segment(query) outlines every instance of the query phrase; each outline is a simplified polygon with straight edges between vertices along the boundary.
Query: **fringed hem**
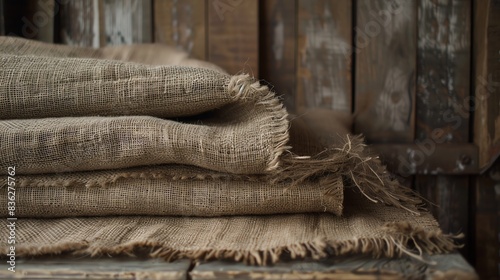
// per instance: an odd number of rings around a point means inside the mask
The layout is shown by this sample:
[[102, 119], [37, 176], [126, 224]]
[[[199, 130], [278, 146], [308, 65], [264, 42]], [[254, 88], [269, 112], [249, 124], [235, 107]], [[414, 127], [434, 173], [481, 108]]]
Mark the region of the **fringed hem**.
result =
[[424, 254], [432, 254], [449, 253], [462, 246], [453, 241], [463, 238], [463, 234], [453, 235], [447, 235], [439, 231], [427, 231], [422, 228], [412, 227], [409, 223], [403, 222], [401, 223], [388, 223], [384, 228], [387, 234], [384, 238], [354, 238], [350, 240], [340, 241], [319, 239], [303, 243], [296, 243], [266, 250], [233, 250], [211, 249], [188, 250], [174, 249], [158, 242], [132, 242], [125, 245], [110, 247], [93, 247], [87, 242], [75, 242], [54, 246], [47, 246], [31, 248], [19, 247], [17, 252], [19, 256], [33, 256], [51, 254], [72, 253], [76, 255], [87, 255], [93, 257], [104, 255], [121, 255], [135, 256], [138, 249], [148, 249], [150, 258], [164, 258], [168, 262], [185, 258], [195, 261], [206, 261], [216, 259], [228, 259], [252, 265], [265, 265], [277, 263], [284, 254], [289, 255], [293, 259], [310, 257], [316, 260], [330, 256], [339, 256], [353, 254], [362, 254], [377, 258], [386, 257], [395, 257], [408, 256], [420, 261], [428, 263], [424, 258]]
[[281, 162], [281, 155], [292, 147], [287, 146], [289, 139], [288, 131], [289, 127], [288, 114], [283, 104], [278, 98], [275, 93], [266, 86], [262, 85], [258, 81], [246, 74], [232, 76], [228, 85], [229, 92], [233, 94], [235, 99], [243, 101], [248, 100], [256, 101], [256, 105], [264, 106], [271, 116], [264, 128], [267, 130], [274, 131], [272, 139], [271, 138], [272, 144], [270, 148], [270, 156], [267, 162], [267, 166], [266, 171], [272, 171], [277, 170]]
[[[266, 178], [262, 175], [243, 175], [224, 173], [208, 170], [201, 170], [198, 172], [194, 171], [193, 167], [189, 167], [188, 171], [183, 171], [177, 168], [169, 170], [167, 166], [160, 167], [142, 168], [143, 169], [136, 168], [128, 170], [101, 171], [83, 172], [65, 174], [66, 178], [63, 179], [58, 178], [56, 174], [44, 174], [43, 180], [38, 179], [40, 175], [25, 175], [18, 177], [17, 186], [22, 187], [59, 187], [84, 186], [88, 188], [99, 187], [107, 187], [115, 183], [119, 180], [126, 179], [164, 179], [170, 181], [183, 181], [187, 180], [194, 181], [217, 181], [215, 180], [227, 181], [265, 182]], [[7, 186], [6, 182], [0, 183], [0, 188]], [[47, 175], [54, 178], [47, 179]], [[77, 178], [73, 178], [67, 178], [69, 176], [73, 176]], [[98, 177], [100, 179], [89, 179]], [[85, 174], [89, 174], [87, 179]]]
[[379, 202], [406, 210], [416, 215], [419, 215], [419, 210], [424, 202], [415, 192], [408, 188], [403, 186], [396, 180], [391, 177], [377, 156], [370, 156], [366, 151], [362, 136], [351, 136], [347, 135], [345, 144], [341, 147], [334, 147], [326, 150], [315, 156], [299, 156], [288, 154], [281, 158], [283, 164], [271, 177], [272, 182], [289, 182], [291, 186], [298, 186], [305, 181], [320, 180], [325, 184], [329, 184], [328, 179], [340, 175], [347, 180], [346, 187], [354, 186], [369, 200], [375, 203]]

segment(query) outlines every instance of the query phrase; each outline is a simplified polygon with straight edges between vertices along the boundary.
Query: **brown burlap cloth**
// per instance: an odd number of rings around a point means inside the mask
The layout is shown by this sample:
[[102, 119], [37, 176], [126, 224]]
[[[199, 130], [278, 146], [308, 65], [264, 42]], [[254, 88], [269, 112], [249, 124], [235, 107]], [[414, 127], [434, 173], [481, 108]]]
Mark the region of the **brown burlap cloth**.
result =
[[[322, 134], [308, 129], [307, 118], [290, 119], [280, 100], [267, 88], [247, 75], [230, 76], [212, 64], [192, 60], [181, 52], [155, 45], [89, 49], [50, 45], [0, 36], [0, 136], [2, 141], [0, 163], [1, 167], [16, 166], [15, 216], [20, 218], [16, 223], [16, 255], [39, 255], [66, 251], [95, 255], [103, 254], [132, 253], [141, 246], [149, 248], [152, 255], [171, 259], [186, 257], [194, 259], [231, 258], [258, 264], [275, 261], [286, 251], [294, 257], [310, 255], [317, 258], [329, 253], [338, 255], [359, 252], [381, 256], [395, 256], [403, 253], [416, 256], [423, 253], [446, 252], [455, 248], [452, 237], [441, 233], [435, 220], [420, 208], [420, 200], [390, 177], [377, 158], [367, 154], [360, 136], [326, 137], [336, 132], [328, 131]], [[6, 181], [1, 184], [0, 205], [8, 205], [9, 199]], [[0, 230], [3, 246], [0, 251], [6, 252], [8, 229], [3, 226]], [[323, 115], [310, 115], [309, 120], [321, 119]], [[8, 216], [7, 207], [2, 207], [1, 216]]]

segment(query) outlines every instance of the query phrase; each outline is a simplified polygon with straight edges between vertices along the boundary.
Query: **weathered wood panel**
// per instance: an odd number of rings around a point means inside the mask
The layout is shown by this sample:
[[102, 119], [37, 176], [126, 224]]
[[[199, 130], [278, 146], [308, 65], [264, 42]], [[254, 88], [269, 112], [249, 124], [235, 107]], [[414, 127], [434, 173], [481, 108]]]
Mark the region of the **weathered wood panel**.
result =
[[137, 280], [144, 279], [161, 279], [182, 280], [187, 279], [187, 274], [191, 264], [189, 260], [182, 260], [171, 263], [156, 259], [113, 258], [79, 258], [68, 256], [66, 258], [22, 259], [17, 261], [16, 271], [14, 273], [5, 269], [0, 270], [0, 279], [124, 279], [132, 279]]
[[297, 105], [307, 107], [320, 107], [332, 109], [337, 111], [350, 112], [352, 108], [351, 71], [352, 13], [352, 0], [298, 0], [298, 32], [297, 36], [298, 44], [297, 60], [298, 70], [297, 80], [298, 84]]
[[435, 144], [423, 146], [412, 144], [374, 144], [369, 147], [376, 152], [386, 164], [390, 171], [404, 176], [416, 174], [425, 175], [453, 175], [478, 174], [480, 170], [477, 165], [478, 157], [478, 149], [476, 145], [472, 144], [463, 144], [448, 143], [444, 144]]
[[487, 168], [500, 154], [500, 55], [500, 1], [496, 0], [483, 0], [481, 1], [474, 1], [474, 53], [473, 51], [474, 64], [473, 64], [475, 97], [473, 100], [475, 112], [474, 119], [474, 142], [479, 146], [480, 152], [480, 168]]
[[[442, 143], [467, 143], [469, 138], [469, 110], [468, 103], [470, 91], [471, 11], [471, 4], [469, 0], [457, 1], [447, 0], [443, 1], [421, 0], [418, 4], [418, 56], [416, 120], [416, 144], [426, 148]], [[466, 246], [460, 251], [468, 258], [471, 245], [469, 237], [468, 223], [469, 211], [469, 178], [465, 176], [440, 176], [436, 177], [418, 176], [415, 180], [416, 188], [425, 198], [440, 207], [431, 206], [432, 212], [438, 220], [443, 231], [454, 233], [462, 232], [466, 234]], [[467, 162], [465, 154], [454, 159], [458, 173], [467, 169], [467, 163], [471, 164], [474, 159], [469, 156]], [[433, 152], [429, 151], [424, 157], [430, 157]], [[450, 157], [444, 158], [449, 161], [454, 160]]]
[[259, 53], [258, 46], [259, 42], [258, 29], [258, 1], [254, 0], [209, 0], [207, 5], [208, 11], [208, 60], [220, 66], [231, 74], [235, 74], [242, 71], [258, 77], [258, 63]]
[[4, 24], [5, 34], [11, 36], [16, 36], [52, 43], [54, 38], [53, 34], [54, 26], [54, 18], [55, 14], [54, 5], [55, 4], [54, 0], [36, 0], [32, 1], [26, 0], [19, 0], [17, 1], [8, 1], [4, 2]]
[[394, 0], [390, 1], [374, 0], [358, 0], [356, 13], [355, 44], [353, 51], [355, 55], [355, 110], [357, 114], [355, 125], [356, 132], [363, 133], [370, 142], [408, 142], [414, 140], [415, 104], [416, 45], [417, 17], [416, 0]]
[[500, 279], [500, 188], [500, 160], [497, 161], [488, 172], [478, 177], [475, 186], [475, 202], [476, 206], [475, 219], [475, 266], [481, 279]]
[[[420, 140], [428, 139], [437, 142], [453, 142], [457, 143], [468, 142], [469, 138], [469, 99], [470, 87], [471, 15], [471, 2], [467, 0], [458, 1], [448, 0], [443, 1], [421, 0], [418, 7], [419, 14], [418, 29], [418, 62], [417, 85], [417, 117], [416, 138]], [[440, 134], [439, 139], [433, 139], [432, 135]]]
[[159, 0], [154, 0], [154, 41], [160, 43], [165, 43], [169, 45], [175, 46], [189, 53], [191, 57], [204, 60], [206, 56], [206, 1], [192, 0], [175, 0], [171, 1]]
[[150, 1], [134, 0], [104, 0], [104, 28], [106, 44], [109, 45], [114, 45], [138, 43], [147, 43], [152, 41], [152, 9]]
[[60, 34], [61, 43], [69, 45], [92, 47], [99, 47], [104, 43], [101, 39], [101, 35], [104, 35], [102, 28], [104, 25], [100, 20], [100, 0], [90, 0], [88, 1], [69, 1], [60, 6], [60, 30], [58, 31]]
[[296, 87], [296, 62], [295, 58], [296, 48], [296, 26], [297, 18], [296, 1], [284, 0], [268, 0], [260, 2], [260, 9], [259, 18], [261, 26], [260, 34], [259, 38], [260, 42], [259, 50], [260, 54], [259, 68], [260, 77], [268, 82], [273, 89], [278, 95], [283, 96], [285, 104], [290, 112], [295, 110]]
[[416, 176], [415, 181], [415, 189], [425, 198], [431, 203], [427, 206], [437, 220], [443, 232], [455, 234], [464, 233], [466, 238], [460, 241], [466, 245], [459, 250], [466, 258], [470, 258], [470, 252], [472, 245], [472, 239], [470, 238], [469, 219], [469, 176]]
[[[500, 152], [500, 23], [500, 1], [489, 0], [474, 1], [474, 14], [473, 81], [475, 94], [474, 129], [474, 142], [479, 146], [479, 165], [483, 168], [489, 167]], [[477, 270], [482, 279], [500, 279], [500, 162], [497, 160], [490, 170], [477, 178], [475, 188], [475, 211], [475, 243], [476, 249], [475, 261]]]
[[408, 258], [392, 259], [376, 259], [360, 256], [355, 256], [347, 258], [335, 258], [319, 261], [294, 261], [280, 262], [272, 266], [248, 266], [237, 263], [214, 261], [216, 262], [200, 263], [190, 272], [191, 279], [195, 280], [202, 279], [350, 279], [354, 280], [369, 279], [474, 279], [478, 278], [472, 267], [458, 254], [424, 256], [426, 260], [437, 263], [433, 265]]
[[0, 35], [5, 35], [4, 17], [4, 13], [3, 8], [4, 5], [3, 0], [0, 0]]

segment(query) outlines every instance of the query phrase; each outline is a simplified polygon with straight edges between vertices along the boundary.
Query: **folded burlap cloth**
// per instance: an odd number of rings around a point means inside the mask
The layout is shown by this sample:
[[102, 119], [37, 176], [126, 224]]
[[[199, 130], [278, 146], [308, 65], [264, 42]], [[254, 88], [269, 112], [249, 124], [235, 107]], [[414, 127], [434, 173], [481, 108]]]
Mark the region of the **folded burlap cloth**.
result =
[[[22, 256], [69, 252], [95, 255], [129, 253], [144, 247], [151, 249], [151, 255], [171, 259], [186, 257], [194, 259], [227, 258], [259, 264], [274, 262], [285, 252], [293, 257], [337, 255], [363, 252], [377, 256], [415, 255], [450, 251], [456, 247], [451, 236], [443, 234], [430, 214], [420, 209], [421, 200], [391, 178], [377, 158], [367, 154], [361, 137], [343, 136], [344, 141], [327, 147], [328, 137], [319, 136], [298, 118], [291, 122], [282, 104], [272, 91], [246, 74], [231, 76], [211, 64], [190, 59], [181, 52], [161, 46], [151, 45], [90, 49], [51, 45], [0, 36], [0, 108], [1, 166], [5, 173], [0, 196], [1, 216], [16, 217], [16, 254]], [[0, 227], [1, 253], [7, 253], [8, 227]], [[7, 169], [15, 166], [15, 184], [8, 188]], [[15, 201], [15, 210], [6, 206]]]

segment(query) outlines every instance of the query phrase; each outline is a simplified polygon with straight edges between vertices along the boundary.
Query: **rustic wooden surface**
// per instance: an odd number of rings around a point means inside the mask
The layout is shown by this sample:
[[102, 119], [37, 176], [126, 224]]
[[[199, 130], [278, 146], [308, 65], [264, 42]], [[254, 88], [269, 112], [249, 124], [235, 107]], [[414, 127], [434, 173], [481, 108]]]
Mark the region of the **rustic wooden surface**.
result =
[[459, 144], [450, 143], [446, 144], [436, 144], [425, 147], [413, 144], [376, 144], [369, 146], [375, 153], [379, 155], [390, 171], [404, 176], [417, 174], [424, 175], [429, 175], [450, 174], [455, 175], [476, 174], [480, 171], [477, 164], [478, 160], [478, 148], [473, 144]]
[[148, 43], [152, 41], [152, 6], [150, 1], [134, 0], [104, 0], [104, 8], [103, 12], [104, 22], [104, 28], [106, 45], [114, 45], [140, 43]]
[[[469, 114], [470, 108], [466, 105], [470, 94], [470, 90], [471, 12], [471, 0], [457, 1], [448, 0], [444, 1], [420, 0], [418, 4], [418, 46], [416, 112], [416, 143], [423, 147], [435, 145], [439, 143], [467, 143], [469, 139]], [[431, 202], [430, 208], [438, 221], [443, 231], [447, 233], [464, 233], [466, 237], [465, 247], [460, 250], [468, 259], [472, 244], [469, 235], [469, 178], [465, 176], [417, 176], [415, 180], [415, 189]], [[464, 159], [459, 154], [458, 158], [444, 157], [444, 160], [450, 161], [455, 164], [458, 172], [465, 170], [467, 162], [472, 163], [479, 159], [468, 156], [468, 161], [464, 152]], [[423, 154], [427, 157], [431, 157], [432, 153]]]
[[39, 259], [23, 259], [16, 262], [16, 272], [10, 272], [5, 269], [0, 271], [0, 279], [104, 279], [132, 279], [136, 280], [155, 279], [163, 279], [182, 280], [187, 279], [187, 274], [192, 262], [186, 260], [182, 260], [171, 263], [165, 263], [164, 261], [156, 259], [148, 260], [138, 260], [131, 258], [101, 258], [97, 259], [83, 258], [78, 258], [69, 256], [65, 258], [53, 258], [45, 260]]
[[355, 111], [357, 115], [355, 122], [355, 131], [364, 134], [371, 143], [392, 142], [409, 142], [414, 140], [415, 102], [415, 81], [417, 51], [416, 47], [417, 15], [417, 0], [394, 1], [372, 0], [358, 0], [356, 9], [355, 46], [353, 50], [355, 57]]
[[224, 261], [201, 262], [193, 266], [190, 261], [182, 260], [171, 263], [167, 263], [161, 260], [125, 258], [79, 258], [72, 256], [61, 258], [54, 257], [49, 259], [20, 259], [16, 265], [16, 272], [11, 272], [5, 269], [0, 270], [0, 279], [189, 279], [222, 279], [357, 279], [407, 279], [413, 277], [412, 279], [477, 279], [474, 269], [457, 253], [445, 255], [424, 256], [427, 263], [408, 258], [392, 259], [373, 259], [359, 256], [355, 256], [317, 261], [308, 260], [296, 261], [284, 261], [271, 266], [249, 266], [239, 263]]
[[187, 52], [194, 58], [204, 60], [206, 59], [206, 1], [192, 0], [176, 0], [172, 1], [158, 0], [154, 0], [154, 41], [158, 43], [162, 43], [177, 47]]
[[101, 35], [104, 36], [104, 33], [102, 29], [104, 26], [100, 20], [100, 5], [102, 5], [102, 0], [92, 0], [88, 1], [69, 1], [60, 6], [59, 19], [60, 17], [60, 26], [59, 35], [62, 44], [78, 46], [93, 47], [99, 47], [103, 45], [104, 41]]
[[500, 186], [500, 160], [497, 161], [488, 172], [478, 177], [475, 183], [475, 202], [476, 206], [475, 219], [475, 238], [476, 242], [475, 255], [475, 265], [478, 273], [482, 279], [500, 279]]
[[297, 106], [313, 108], [318, 107], [328, 108], [336, 111], [351, 112], [352, 107], [351, 72], [352, 12], [352, 0], [298, 0], [297, 64]]
[[4, 24], [5, 34], [9, 36], [15, 36], [47, 42], [53, 42], [54, 18], [54, 0], [19, 0], [17, 1], [5, 1], [3, 8]]
[[259, 40], [258, 27], [258, 6], [259, 2], [254, 0], [209, 0], [207, 5], [208, 13], [208, 60], [220, 66], [231, 74], [236, 74], [243, 71], [259, 78], [259, 67], [258, 63], [259, 55], [258, 45]]
[[[479, 146], [479, 165], [483, 168], [488, 168], [500, 152], [500, 31], [500, 0], [484, 0], [482, 1], [474, 1], [474, 25], [473, 70], [472, 80], [475, 95], [474, 128], [474, 142]], [[500, 273], [500, 174], [500, 163], [498, 159], [495, 164], [475, 181], [475, 252], [475, 264], [481, 279], [500, 279]]]
[[0, 0], [0, 35], [5, 35], [4, 16], [3, 7], [4, 5], [3, 0]]
[[284, 0], [267, 0], [260, 2], [259, 20], [260, 20], [259, 48], [260, 54], [259, 68], [260, 78], [270, 83], [270, 85], [277, 94], [283, 97], [285, 104], [290, 111], [295, 111], [296, 85], [296, 34], [297, 12], [296, 1]]
[[481, 1], [474, 1], [474, 33], [473, 72], [475, 96], [474, 101], [475, 105], [474, 124], [474, 142], [479, 146], [480, 152], [480, 167], [486, 169], [500, 154], [500, 55], [500, 1], [496, 0], [483, 0]]
[[425, 258], [438, 264], [432, 265], [406, 258], [396, 259], [381, 259], [377, 260], [355, 256], [336, 260], [314, 261], [294, 261], [279, 263], [271, 267], [253, 267], [236, 263], [222, 262], [211, 262], [198, 264], [190, 273], [192, 280], [203, 279], [410, 279], [477, 279], [474, 269], [458, 254], [444, 256], [440, 255]]

